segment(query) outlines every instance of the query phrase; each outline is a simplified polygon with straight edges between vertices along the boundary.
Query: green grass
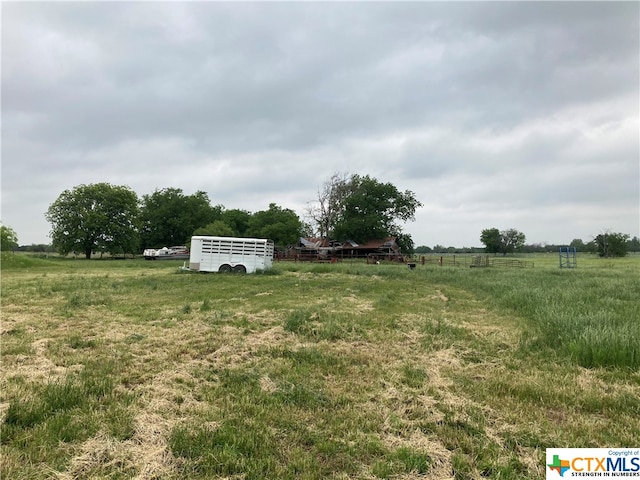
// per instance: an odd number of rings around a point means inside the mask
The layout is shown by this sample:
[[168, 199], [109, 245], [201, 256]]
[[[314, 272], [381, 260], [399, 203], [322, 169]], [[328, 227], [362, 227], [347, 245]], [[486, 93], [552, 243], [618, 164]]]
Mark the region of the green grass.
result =
[[465, 266], [418, 265], [414, 271], [402, 265], [276, 263], [272, 270], [256, 275], [187, 274], [177, 271], [182, 262], [146, 262], [142, 260], [81, 260], [2, 255], [2, 373], [0, 387], [0, 478], [42, 478], [42, 472], [74, 478], [130, 478], [140, 475], [156, 478], [369, 478], [544, 479], [544, 448], [553, 446], [600, 447], [635, 444], [640, 436], [640, 309], [640, 256], [612, 260], [580, 255], [576, 270], [559, 270], [555, 255], [527, 257], [536, 267], [471, 269]]
[[8, 398], [10, 404], [4, 415], [0, 443], [4, 452], [3, 457], [15, 461], [16, 466], [9, 462], [3, 478], [19, 478], [22, 468], [17, 464], [34, 465], [47, 465], [51, 468], [63, 469], [67, 466], [69, 458], [69, 446], [85, 441], [102, 430], [116, 440], [126, 440], [134, 434], [133, 417], [129, 407], [133, 402], [134, 394], [115, 392], [113, 370], [107, 366], [89, 362], [79, 374], [42, 382], [29, 382], [21, 385], [20, 395], [13, 394]]

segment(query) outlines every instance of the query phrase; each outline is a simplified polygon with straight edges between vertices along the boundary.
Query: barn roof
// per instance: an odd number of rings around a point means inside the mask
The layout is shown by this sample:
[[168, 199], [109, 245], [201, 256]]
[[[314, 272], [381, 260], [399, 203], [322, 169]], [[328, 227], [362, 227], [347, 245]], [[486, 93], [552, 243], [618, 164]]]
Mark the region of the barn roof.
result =
[[373, 239], [361, 244], [357, 244], [353, 245], [354, 248], [367, 249], [386, 248], [390, 248], [397, 247], [397, 241], [396, 237], [389, 237], [385, 239]]
[[326, 248], [330, 247], [330, 241], [324, 238], [304, 237], [300, 237], [300, 243], [303, 247], [313, 249], [322, 248]]
[[384, 239], [373, 239], [360, 244], [352, 240], [347, 240], [341, 243], [324, 238], [304, 237], [300, 237], [300, 244], [305, 248], [313, 249], [324, 248], [329, 248], [333, 246], [342, 246], [342, 248], [363, 249], [380, 249], [397, 248], [398, 246], [396, 237], [388, 237]]

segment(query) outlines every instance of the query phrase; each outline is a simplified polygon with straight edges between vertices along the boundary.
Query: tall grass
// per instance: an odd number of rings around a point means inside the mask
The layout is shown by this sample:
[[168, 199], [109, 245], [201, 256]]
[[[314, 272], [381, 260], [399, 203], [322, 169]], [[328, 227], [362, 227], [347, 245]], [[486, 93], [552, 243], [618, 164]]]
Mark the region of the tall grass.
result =
[[540, 268], [523, 270], [495, 269], [470, 272], [466, 275], [452, 277], [441, 273], [441, 280], [466, 288], [479, 294], [488, 305], [509, 311], [525, 320], [522, 347], [529, 352], [550, 351], [560, 357], [567, 357], [582, 367], [625, 367], [636, 370], [640, 367], [640, 282], [640, 277], [628, 272], [605, 269], [588, 269], [569, 271], [558, 271]]
[[[426, 283], [442, 283], [474, 293], [489, 307], [509, 311], [525, 320], [521, 345], [524, 350], [530, 353], [549, 351], [558, 356], [567, 358], [583, 367], [624, 367], [636, 370], [640, 367], [640, 270], [633, 258], [620, 260], [585, 258], [585, 267], [572, 270], [559, 270], [556, 257], [547, 255], [538, 261], [539, 267], [530, 269], [503, 268], [470, 269], [465, 266], [457, 267], [420, 266], [415, 272], [406, 272], [396, 266], [369, 266], [358, 264], [295, 266], [295, 270], [319, 274], [326, 273], [331, 270], [362, 277], [378, 276], [390, 281], [406, 282], [408, 274]], [[297, 322], [306, 325], [310, 324], [303, 311], [293, 312], [287, 321], [289, 329]], [[390, 295], [398, 296], [397, 289], [391, 289], [376, 301], [381, 307]]]

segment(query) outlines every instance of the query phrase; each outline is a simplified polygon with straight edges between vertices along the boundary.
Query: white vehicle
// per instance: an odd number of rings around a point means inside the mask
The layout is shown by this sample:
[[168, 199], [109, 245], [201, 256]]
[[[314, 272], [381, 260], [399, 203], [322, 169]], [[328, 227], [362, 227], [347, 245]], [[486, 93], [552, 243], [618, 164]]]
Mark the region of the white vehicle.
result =
[[186, 246], [173, 246], [168, 248], [164, 247], [160, 249], [144, 249], [143, 255], [146, 260], [156, 260], [171, 259], [175, 260], [188, 259], [189, 257], [189, 251]]
[[265, 239], [207, 236], [193, 236], [191, 240], [190, 259], [189, 267], [190, 271], [213, 272], [223, 272], [252, 273], [258, 270], [266, 270], [272, 267], [274, 252], [274, 245], [272, 241]]

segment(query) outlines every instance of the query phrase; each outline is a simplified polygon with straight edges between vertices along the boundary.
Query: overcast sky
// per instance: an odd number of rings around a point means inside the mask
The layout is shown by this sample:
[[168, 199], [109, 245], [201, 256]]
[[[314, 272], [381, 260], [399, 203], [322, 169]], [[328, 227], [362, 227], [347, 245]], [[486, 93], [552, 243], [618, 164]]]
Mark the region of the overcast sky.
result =
[[414, 192], [423, 205], [405, 228], [417, 245], [478, 246], [482, 228], [515, 228], [526, 234], [527, 243], [568, 243], [576, 237], [587, 241], [606, 230], [640, 236], [639, 39], [640, 2], [437, 3], [153, 3], [68, 3], [2, 2], [2, 222], [16, 230], [20, 244], [50, 243], [46, 209], [67, 188], [101, 182], [128, 186], [140, 196], [165, 187], [181, 188], [186, 195], [205, 190], [214, 205], [258, 211], [273, 203], [302, 215], [324, 181], [336, 172], [367, 175]]

